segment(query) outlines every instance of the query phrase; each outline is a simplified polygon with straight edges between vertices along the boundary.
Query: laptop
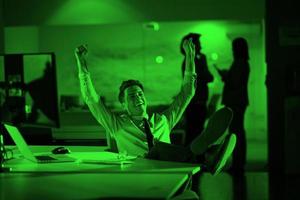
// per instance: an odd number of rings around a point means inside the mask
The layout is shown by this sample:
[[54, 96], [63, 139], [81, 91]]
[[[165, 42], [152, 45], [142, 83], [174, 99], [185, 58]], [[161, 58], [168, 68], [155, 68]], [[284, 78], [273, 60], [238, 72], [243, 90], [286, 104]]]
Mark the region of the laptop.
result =
[[27, 144], [17, 127], [11, 125], [5, 124], [4, 125], [4, 126], [15, 143], [19, 150], [22, 155], [27, 159], [33, 162], [38, 163], [52, 163], [69, 162], [73, 162], [77, 160], [77, 159], [71, 157], [66, 155], [56, 154], [52, 154], [34, 155]]

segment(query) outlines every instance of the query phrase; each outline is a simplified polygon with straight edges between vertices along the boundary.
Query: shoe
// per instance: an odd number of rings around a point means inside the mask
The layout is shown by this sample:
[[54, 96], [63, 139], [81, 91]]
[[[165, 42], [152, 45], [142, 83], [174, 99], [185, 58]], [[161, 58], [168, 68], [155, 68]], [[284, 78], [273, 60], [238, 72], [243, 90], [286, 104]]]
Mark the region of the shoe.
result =
[[227, 161], [230, 157], [232, 154], [236, 144], [236, 135], [234, 134], [229, 134], [231, 135], [227, 135], [222, 144], [218, 145], [215, 145], [206, 152], [205, 157], [205, 162], [204, 164], [208, 172], [209, 171], [212, 175], [216, 175], [219, 174], [224, 167]]
[[225, 137], [226, 131], [230, 124], [233, 116], [233, 111], [228, 107], [223, 107], [215, 112], [209, 119], [206, 127], [199, 136], [195, 138], [192, 142], [190, 146], [191, 151], [196, 155], [200, 155], [204, 153], [208, 148], [210, 146], [223, 136], [224, 137]]

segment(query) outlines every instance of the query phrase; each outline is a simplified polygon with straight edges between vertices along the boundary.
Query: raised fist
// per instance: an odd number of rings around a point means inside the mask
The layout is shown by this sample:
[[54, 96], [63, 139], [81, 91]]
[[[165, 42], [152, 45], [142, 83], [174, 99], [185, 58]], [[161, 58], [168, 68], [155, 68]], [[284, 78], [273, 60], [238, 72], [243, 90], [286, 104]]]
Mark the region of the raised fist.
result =
[[195, 46], [192, 40], [192, 38], [191, 38], [187, 40], [184, 40], [183, 44], [183, 48], [185, 52], [185, 53], [187, 56], [191, 56], [194, 57], [195, 55]]
[[87, 67], [87, 63], [86, 58], [87, 58], [88, 50], [87, 45], [81, 45], [76, 48], [74, 54], [75, 52], [75, 56], [77, 60], [79, 72], [86, 72], [88, 71]]
[[80, 59], [84, 58], [86, 57], [88, 52], [88, 48], [87, 45], [82, 45], [78, 46], [75, 50], [75, 56]]

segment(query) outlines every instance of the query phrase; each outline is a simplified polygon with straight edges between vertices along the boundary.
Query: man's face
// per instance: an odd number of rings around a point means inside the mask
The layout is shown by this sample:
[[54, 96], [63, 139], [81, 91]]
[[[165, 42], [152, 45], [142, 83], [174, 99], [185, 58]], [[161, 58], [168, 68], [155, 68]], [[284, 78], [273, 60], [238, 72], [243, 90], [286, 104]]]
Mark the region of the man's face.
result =
[[131, 116], [145, 116], [146, 114], [147, 103], [144, 94], [143, 90], [138, 86], [136, 85], [132, 86], [131, 86], [125, 89], [124, 94], [124, 101], [123, 105], [124, 107]]

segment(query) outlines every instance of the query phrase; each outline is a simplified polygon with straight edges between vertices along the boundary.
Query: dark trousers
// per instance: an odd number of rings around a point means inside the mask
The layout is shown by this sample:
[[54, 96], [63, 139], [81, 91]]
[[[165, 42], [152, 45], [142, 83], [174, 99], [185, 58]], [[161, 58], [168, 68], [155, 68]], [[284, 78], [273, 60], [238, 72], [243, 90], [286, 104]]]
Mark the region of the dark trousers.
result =
[[186, 131], [185, 138], [185, 146], [187, 146], [203, 131], [205, 123], [205, 121], [207, 117], [207, 108], [205, 104], [197, 103], [190, 103], [186, 109], [185, 114], [186, 123], [185, 127]]
[[244, 117], [246, 109], [246, 106], [229, 106], [233, 111], [233, 118], [231, 123], [229, 127], [229, 132], [232, 133], [236, 134], [237, 138], [236, 146], [233, 152], [233, 157], [231, 171], [239, 173], [244, 172], [244, 168], [246, 163], [246, 148], [247, 148], [245, 131], [244, 126]]
[[[146, 158], [150, 159], [168, 161], [177, 162], [198, 163], [199, 165], [204, 162], [204, 156], [197, 156], [192, 153], [189, 146], [178, 145], [170, 144], [162, 142], [157, 142], [152, 148], [146, 157]], [[189, 188], [190, 189], [194, 191], [199, 195], [199, 191], [200, 177], [202, 173], [197, 173], [193, 175]]]
[[177, 145], [161, 142], [157, 142], [152, 148], [147, 155], [146, 158], [150, 159], [167, 161], [180, 162], [186, 162], [193, 163], [197, 162], [196, 156], [191, 151], [189, 146]]

